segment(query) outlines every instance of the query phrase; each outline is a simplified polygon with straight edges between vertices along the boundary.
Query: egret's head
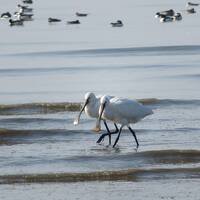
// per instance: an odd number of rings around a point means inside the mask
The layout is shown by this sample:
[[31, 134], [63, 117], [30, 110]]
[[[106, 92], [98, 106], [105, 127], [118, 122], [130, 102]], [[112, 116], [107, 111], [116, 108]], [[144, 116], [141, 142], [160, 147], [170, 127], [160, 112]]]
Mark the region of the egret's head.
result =
[[87, 101], [91, 100], [95, 98], [95, 94], [91, 92], [87, 92], [85, 95], [85, 101]]
[[95, 97], [94, 93], [90, 92], [89, 92], [85, 94], [85, 101], [83, 106], [81, 110], [80, 111], [79, 115], [78, 115], [77, 119], [74, 120], [74, 125], [78, 125], [80, 120], [80, 117], [85, 108], [89, 102], [94, 101], [92, 100], [96, 98]]
[[106, 105], [109, 101], [109, 97], [105, 95], [101, 97], [100, 102], [101, 105]]

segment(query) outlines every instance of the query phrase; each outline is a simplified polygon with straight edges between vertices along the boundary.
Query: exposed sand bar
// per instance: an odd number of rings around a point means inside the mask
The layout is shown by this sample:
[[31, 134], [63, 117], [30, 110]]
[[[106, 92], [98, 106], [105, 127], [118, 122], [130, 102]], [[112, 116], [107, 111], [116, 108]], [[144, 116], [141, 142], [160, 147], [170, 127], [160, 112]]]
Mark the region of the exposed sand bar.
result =
[[[65, 111], [70, 111], [72, 112], [79, 111], [81, 108], [82, 103], [80, 102], [57, 102], [53, 103], [33, 103], [17, 104], [13, 104], [7, 105], [1, 104], [0, 107], [0, 115], [4, 115], [23, 114], [27, 114], [46, 113], [53, 113]], [[151, 104], [159, 102], [159, 100], [154, 98], [150, 98], [146, 99], [138, 99], [139, 102], [143, 104]]]
[[32, 174], [10, 175], [4, 175], [0, 176], [0, 184], [26, 183], [38, 183], [59, 182], [71, 182], [94, 181], [114, 181], [118, 180], [129, 181], [139, 181], [150, 180], [171, 179], [200, 178], [200, 168], [178, 168], [170, 169], [164, 168], [166, 169], [132, 169], [116, 171], [88, 172], [90, 173], [65, 173], [43, 174]]

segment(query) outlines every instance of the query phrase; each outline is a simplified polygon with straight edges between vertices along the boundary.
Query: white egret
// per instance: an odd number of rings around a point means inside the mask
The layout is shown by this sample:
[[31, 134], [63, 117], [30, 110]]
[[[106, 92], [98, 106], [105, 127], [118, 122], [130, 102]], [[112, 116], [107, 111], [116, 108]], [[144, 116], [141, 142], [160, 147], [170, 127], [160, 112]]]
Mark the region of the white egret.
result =
[[[85, 102], [78, 116], [74, 121], [74, 125], [78, 125], [79, 123], [82, 112], [85, 111], [86, 115], [87, 115], [92, 118], [98, 118], [99, 116], [100, 98], [103, 96], [95, 96], [95, 94], [91, 92], [89, 92], [85, 94]], [[108, 133], [106, 134], [109, 135], [109, 144], [111, 144], [111, 134], [113, 134], [118, 133], [119, 130], [116, 124], [114, 122], [114, 125], [116, 129], [114, 132], [111, 132], [109, 129], [105, 119], [103, 119], [104, 124]], [[104, 137], [101, 139], [100, 140], [101, 136], [96, 143], [100, 143], [101, 141]], [[108, 99], [110, 99], [113, 97], [111, 96], [107, 96]], [[100, 131], [100, 125], [99, 123], [98, 131]]]
[[99, 116], [96, 125], [96, 127], [97, 131], [100, 127], [100, 121], [101, 119], [108, 120], [112, 121], [114, 123], [121, 124], [121, 126], [117, 137], [113, 146], [114, 148], [117, 143], [119, 139], [122, 130], [124, 126], [127, 126], [130, 131], [133, 135], [137, 144], [137, 149], [139, 145], [139, 144], [135, 133], [130, 126], [130, 124], [135, 123], [136, 123], [148, 115], [154, 114], [153, 113], [153, 111], [149, 108], [145, 106], [134, 100], [127, 99], [121, 98], [117, 98], [117, 97], [109, 99], [107, 96], [103, 96], [100, 100]]

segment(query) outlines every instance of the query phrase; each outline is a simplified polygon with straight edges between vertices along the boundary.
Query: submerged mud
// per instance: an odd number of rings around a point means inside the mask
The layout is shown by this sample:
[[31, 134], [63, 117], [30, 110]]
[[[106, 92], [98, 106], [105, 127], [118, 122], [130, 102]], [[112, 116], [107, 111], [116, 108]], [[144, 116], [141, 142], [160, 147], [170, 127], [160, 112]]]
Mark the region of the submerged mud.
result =
[[173, 169], [131, 169], [116, 171], [103, 171], [99, 172], [79, 173], [65, 173], [43, 174], [33, 174], [11, 175], [6, 175], [0, 176], [0, 184], [26, 183], [35, 183], [56, 182], [71, 182], [94, 181], [117, 181], [115, 180], [131, 181], [154, 180], [166, 178], [164, 179], [173, 179], [196, 178], [200, 178], [200, 168], [175, 168]]
[[[22, 115], [41, 114], [45, 114], [61, 112], [67, 111], [71, 112], [80, 111], [81, 107], [83, 103], [81, 102], [61, 102], [55, 103], [48, 102], [44, 103], [35, 103], [17, 104], [13, 104], [7, 105], [1, 104], [0, 107], [0, 115]], [[145, 105], [149, 105], [158, 103], [163, 101], [155, 98], [148, 98], [146, 99], [137, 99], [139, 102]]]

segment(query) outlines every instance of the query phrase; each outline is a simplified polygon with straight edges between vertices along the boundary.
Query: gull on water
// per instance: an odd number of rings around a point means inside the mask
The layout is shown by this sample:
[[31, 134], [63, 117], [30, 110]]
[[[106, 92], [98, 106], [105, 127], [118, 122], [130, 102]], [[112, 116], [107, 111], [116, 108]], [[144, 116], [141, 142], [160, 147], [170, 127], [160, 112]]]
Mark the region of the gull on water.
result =
[[117, 20], [117, 22], [113, 22], [109, 23], [113, 26], [111, 27], [122, 27], [123, 25], [122, 21], [121, 20]]
[[24, 21], [25, 20], [15, 20], [11, 19], [9, 20], [10, 26], [22, 26]]
[[34, 9], [27, 6], [23, 6], [19, 4], [16, 6], [19, 8], [19, 12], [32, 12], [33, 10]]
[[81, 17], [85, 17], [89, 14], [85, 13], [81, 13], [77, 12], [76, 13], [75, 12], [76, 16]]
[[26, 4], [32, 4], [34, 2], [31, 0], [23, 0], [23, 3]]
[[56, 22], [61, 22], [61, 19], [53, 18], [49, 17], [48, 20], [49, 23]]
[[193, 14], [196, 13], [195, 9], [193, 8], [189, 8], [185, 11], [189, 14]]
[[188, 2], [186, 6], [199, 6], [199, 3]]
[[80, 21], [79, 20], [76, 20], [72, 21], [67, 21], [67, 24], [80, 24]]
[[161, 11], [156, 13], [155, 17], [157, 18], [169, 16], [174, 16], [175, 12], [173, 9], [168, 9], [170, 10]]
[[4, 12], [6, 13], [2, 13], [0, 17], [1, 19], [10, 18], [12, 17], [10, 13], [11, 12]]

